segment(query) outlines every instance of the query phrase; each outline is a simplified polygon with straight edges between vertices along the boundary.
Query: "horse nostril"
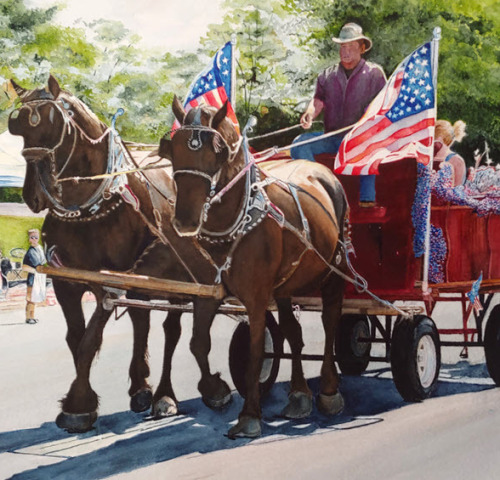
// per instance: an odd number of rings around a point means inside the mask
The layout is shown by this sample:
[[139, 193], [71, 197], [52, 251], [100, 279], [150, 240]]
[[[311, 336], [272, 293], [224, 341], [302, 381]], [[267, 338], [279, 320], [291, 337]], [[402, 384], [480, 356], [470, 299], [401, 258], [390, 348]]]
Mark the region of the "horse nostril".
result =
[[175, 230], [179, 232], [182, 228], [182, 226], [178, 219], [176, 218], [174, 218], [172, 223]]

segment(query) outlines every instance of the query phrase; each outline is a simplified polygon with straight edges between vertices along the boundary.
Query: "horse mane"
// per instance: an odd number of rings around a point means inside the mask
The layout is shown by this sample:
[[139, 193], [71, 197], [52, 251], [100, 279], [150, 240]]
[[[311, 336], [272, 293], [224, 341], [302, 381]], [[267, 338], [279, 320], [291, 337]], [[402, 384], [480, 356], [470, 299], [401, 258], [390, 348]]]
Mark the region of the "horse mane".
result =
[[105, 123], [100, 120], [97, 116], [84, 102], [74, 95], [66, 91], [61, 91], [61, 92], [57, 99], [65, 101], [69, 103], [75, 115], [75, 122], [87, 133], [91, 135], [94, 134], [102, 134], [107, 127]]

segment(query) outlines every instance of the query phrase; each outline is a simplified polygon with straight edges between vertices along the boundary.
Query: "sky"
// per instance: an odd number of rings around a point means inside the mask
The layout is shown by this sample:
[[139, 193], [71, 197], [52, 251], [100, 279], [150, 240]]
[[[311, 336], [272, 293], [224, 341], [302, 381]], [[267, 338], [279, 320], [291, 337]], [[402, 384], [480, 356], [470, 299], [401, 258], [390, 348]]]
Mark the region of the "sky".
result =
[[221, 0], [25, 0], [25, 4], [29, 7], [46, 7], [62, 3], [67, 6], [56, 17], [56, 22], [66, 26], [73, 26], [75, 21], [81, 18], [87, 21], [100, 18], [120, 21], [129, 29], [141, 36], [146, 46], [151, 47], [158, 46], [172, 52], [180, 49], [193, 50], [197, 49], [199, 37], [206, 33], [209, 24], [218, 22], [222, 15]]

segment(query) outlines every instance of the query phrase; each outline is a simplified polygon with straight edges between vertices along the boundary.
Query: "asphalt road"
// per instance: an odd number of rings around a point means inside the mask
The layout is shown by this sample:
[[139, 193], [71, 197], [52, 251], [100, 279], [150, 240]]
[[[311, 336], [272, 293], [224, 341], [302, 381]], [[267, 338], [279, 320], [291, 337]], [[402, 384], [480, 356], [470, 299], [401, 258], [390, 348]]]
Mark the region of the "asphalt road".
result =
[[[118, 321], [111, 319], [105, 329], [102, 350], [94, 362], [91, 378], [92, 386], [100, 396], [100, 416], [95, 430], [82, 435], [71, 435], [59, 430], [53, 422], [59, 411], [59, 399], [66, 393], [74, 376], [72, 360], [64, 339], [66, 331], [60, 308], [53, 306], [38, 309], [40, 324], [25, 325], [22, 310], [0, 312], [0, 382], [2, 386], [0, 416], [0, 478], [38, 479], [157, 478], [195, 479], [199, 478], [280, 479], [332, 478], [345, 479], [496, 479], [500, 477], [500, 456], [497, 451], [500, 438], [500, 392], [489, 378], [481, 349], [472, 350], [469, 360], [460, 360], [456, 347], [443, 350], [443, 365], [435, 397], [418, 404], [403, 402], [394, 386], [388, 365], [374, 363], [362, 377], [343, 377], [341, 386], [346, 402], [345, 412], [334, 418], [325, 418], [315, 410], [309, 419], [289, 422], [278, 415], [286, 400], [290, 367], [288, 360], [282, 363], [277, 383], [263, 403], [263, 436], [256, 440], [230, 440], [224, 435], [236, 418], [243, 402], [235, 391], [232, 404], [221, 412], [211, 412], [201, 401], [196, 387], [199, 379], [198, 368], [188, 348], [192, 317], [185, 315], [181, 341], [174, 357], [173, 384], [180, 402], [181, 415], [156, 422], [148, 419], [147, 415], [129, 412], [128, 369], [132, 349], [131, 326], [126, 315]], [[228, 368], [228, 345], [236, 323], [227, 317], [218, 316], [213, 327], [212, 367], [232, 386]], [[156, 384], [160, 374], [163, 343], [162, 313], [154, 312], [150, 338], [151, 382]], [[318, 314], [303, 313], [301, 317], [307, 353], [320, 353], [322, 334]], [[317, 391], [320, 364], [305, 361], [306, 374], [313, 390]], [[448, 307], [436, 314], [443, 325], [457, 319], [456, 314]], [[94, 304], [86, 302], [85, 309], [90, 312]]]

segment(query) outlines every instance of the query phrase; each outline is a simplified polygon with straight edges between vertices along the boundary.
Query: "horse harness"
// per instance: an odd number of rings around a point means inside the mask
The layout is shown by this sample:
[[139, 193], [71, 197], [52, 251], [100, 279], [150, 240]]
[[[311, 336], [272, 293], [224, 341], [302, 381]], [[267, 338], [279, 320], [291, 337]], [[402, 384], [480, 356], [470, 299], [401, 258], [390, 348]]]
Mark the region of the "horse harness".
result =
[[[54, 109], [60, 113], [64, 123], [59, 139], [56, 145], [51, 148], [43, 147], [26, 147], [21, 152], [28, 163], [40, 162], [43, 158], [48, 157], [50, 162], [50, 174], [55, 186], [56, 193], [52, 194], [38, 172], [38, 177], [42, 190], [53, 206], [48, 213], [64, 221], [90, 221], [104, 216], [117, 208], [122, 202], [124, 198], [115, 198], [113, 202], [107, 205], [106, 210], [101, 210], [105, 202], [111, 200], [116, 191], [123, 192], [123, 186], [114, 178], [105, 178], [87, 200], [80, 205], [66, 206], [62, 204], [62, 186], [60, 182], [61, 176], [72, 160], [77, 141], [77, 131], [92, 144], [96, 144], [102, 141], [106, 136], [110, 135], [107, 162], [107, 173], [119, 170], [124, 162], [124, 148], [119, 136], [114, 127], [115, 116], [113, 120], [113, 127], [108, 129], [97, 139], [91, 139], [73, 119], [74, 113], [71, 109], [71, 105], [63, 98], [55, 100], [50, 93], [42, 92], [44, 98], [27, 101], [18, 109], [11, 113], [11, 118], [16, 118], [21, 110], [25, 108], [29, 111], [28, 119], [30, 126], [37, 127], [42, 119], [38, 108], [49, 103], [53, 108], [49, 114], [49, 119], [53, 124], [54, 116]], [[71, 149], [61, 169], [57, 170], [57, 154], [64, 145], [67, 137], [73, 135]]]
[[[284, 182], [274, 177], [267, 177], [261, 180], [261, 171], [253, 161], [248, 159], [248, 148], [242, 137], [231, 149], [220, 133], [210, 126], [205, 126], [200, 124], [182, 125], [178, 130], [191, 130], [191, 135], [187, 142], [188, 148], [193, 151], [199, 151], [203, 146], [201, 131], [211, 132], [215, 135], [212, 141], [215, 153], [220, 153], [225, 146], [229, 153], [226, 162], [212, 175], [192, 169], [182, 169], [174, 171], [174, 177], [179, 174], [188, 174], [201, 177], [210, 183], [210, 190], [203, 206], [202, 227], [195, 243], [200, 251], [216, 270], [215, 284], [222, 283], [222, 273], [230, 269], [234, 252], [242, 239], [263, 221], [268, 216], [277, 222], [281, 229], [286, 228], [298, 236], [306, 247], [299, 256], [298, 260], [292, 264], [292, 268], [279, 282], [275, 288], [286, 282], [293, 274], [298, 267], [303, 256], [309, 250], [316, 250], [311, 241], [309, 224], [301, 205], [298, 195], [298, 190], [303, 191], [300, 187], [292, 183]], [[221, 192], [217, 193], [216, 188], [223, 167], [226, 163], [230, 163], [238, 152], [243, 143], [246, 165], [228, 185], [223, 190], [222, 195], [245, 174], [245, 196], [243, 204], [237, 217], [229, 228], [221, 232], [208, 231], [203, 225], [207, 220], [209, 210], [212, 204], [220, 202]], [[268, 198], [265, 188], [274, 183], [292, 196], [298, 211], [302, 228], [298, 229], [286, 219], [284, 213]], [[211, 256], [198, 240], [205, 241], [211, 244], [232, 244], [222, 266], [218, 266]]]

